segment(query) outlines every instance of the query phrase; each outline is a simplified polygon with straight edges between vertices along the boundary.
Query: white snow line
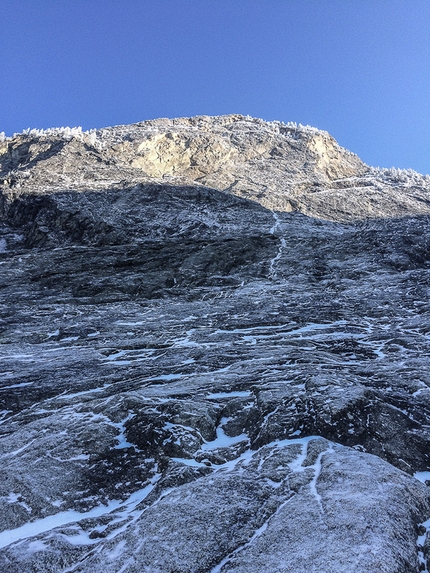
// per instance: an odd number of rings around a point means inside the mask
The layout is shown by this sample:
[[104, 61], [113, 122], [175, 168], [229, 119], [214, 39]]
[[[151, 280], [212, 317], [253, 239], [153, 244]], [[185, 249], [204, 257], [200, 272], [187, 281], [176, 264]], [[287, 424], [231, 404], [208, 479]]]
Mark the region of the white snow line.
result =
[[[299, 439], [295, 442], [302, 446], [301, 454], [293, 461], [288, 464], [290, 468], [293, 472], [302, 472], [307, 468], [304, 468], [303, 464], [307, 456], [307, 450], [308, 444], [310, 440], [306, 438]], [[292, 439], [291, 442], [294, 442]]]
[[0, 390], [11, 389], [23, 387], [27, 386], [32, 385], [35, 383], [33, 382], [30, 382], [26, 383], [21, 383], [8, 386], [6, 386], [0, 387]]
[[2, 454], [0, 457], [2, 458], [11, 456], [15, 456], [25, 450], [33, 444], [36, 440], [36, 437], [29, 442], [20, 448], [16, 450]]
[[424, 385], [425, 386], [419, 389], [411, 395], [414, 397], [416, 397], [422, 393], [422, 392], [429, 391], [430, 389], [428, 386]]
[[139, 451], [134, 444], [128, 442], [125, 436], [125, 423], [134, 417], [135, 415], [134, 413], [130, 413], [125, 419], [118, 423], [109, 423], [120, 431], [116, 438], [118, 442], [114, 449], [120, 449], [133, 448], [137, 451]]
[[221, 399], [225, 398], [244, 397], [250, 397], [252, 392], [248, 391], [234, 391], [232, 392], [226, 392], [212, 393], [207, 395], [206, 398], [209, 399]]
[[[277, 274], [276, 271], [276, 266], [282, 255], [283, 250], [286, 246], [286, 242], [284, 237], [280, 237], [280, 245], [277, 253], [275, 257], [271, 259], [269, 271], [269, 278], [275, 278]], [[269, 232], [273, 235], [277, 232], [280, 226], [280, 222], [279, 215], [275, 211], [271, 211], [275, 221], [274, 225]]]
[[165, 375], [161, 375], [156, 377], [145, 379], [144, 382], [151, 381], [167, 381], [178, 380], [184, 377], [184, 374], [169, 374]]
[[285, 501], [276, 509], [274, 513], [270, 515], [268, 519], [256, 530], [248, 542], [238, 547], [233, 551], [211, 570], [210, 573], [221, 573], [222, 569], [233, 557], [247, 548], [252, 544], [254, 540], [264, 534], [272, 518], [276, 516], [283, 508], [294, 496], [293, 495]]
[[229, 420], [229, 418], [222, 418], [219, 425], [216, 429], [217, 436], [215, 440], [202, 444], [201, 449], [203, 451], [209, 451], [221, 448], [229, 447], [240, 442], [249, 440], [248, 434], [242, 434], [237, 436], [231, 437], [226, 435], [224, 431], [222, 426], [226, 424]]
[[321, 462], [322, 458], [325, 454], [330, 453], [334, 451], [331, 446], [326, 450], [319, 454], [315, 463], [312, 467], [314, 470], [314, 476], [312, 480], [309, 485], [312, 494], [316, 499], [322, 514], [324, 511], [321, 500], [321, 497], [316, 488], [317, 481], [321, 472]]
[[0, 548], [3, 548], [15, 542], [42, 534], [57, 528], [61, 527], [87, 519], [100, 517], [122, 508], [127, 508], [129, 512], [133, 509], [147, 497], [154, 488], [160, 476], [159, 474], [151, 480], [151, 483], [144, 488], [135, 492], [125, 501], [117, 500], [111, 500], [105, 507], [104, 505], [98, 506], [87, 512], [80, 512], [73, 510], [64, 511], [56, 514], [27, 523], [17, 528], [0, 532]]
[[[220, 334], [249, 334], [257, 331], [262, 333], [256, 337], [270, 336], [265, 334], [265, 331], [272, 330], [283, 331], [277, 334], [287, 335], [286, 336], [302, 334], [316, 330], [325, 330], [334, 328], [336, 326], [343, 326], [348, 324], [346, 320], [340, 320], [328, 323], [308, 323], [307, 325], [291, 330], [291, 323], [286, 323], [278, 325], [262, 325], [253, 327], [232, 329], [233, 330], [218, 329], [211, 333], [210, 336], [214, 336]], [[338, 335], [340, 337], [348, 336], [349, 337], [359, 337], [360, 335], [355, 335], [341, 331], [336, 331], [330, 334]], [[323, 336], [321, 335], [313, 335], [316, 336]]]
[[36, 355], [30, 354], [10, 354], [4, 356], [0, 358], [0, 361], [20, 360], [23, 362], [32, 362], [36, 361]]
[[[327, 453], [334, 451], [331, 445], [327, 450], [320, 453], [314, 465], [306, 467], [302, 465], [307, 456], [307, 449], [309, 442], [315, 439], [319, 439], [319, 436], [309, 436], [309, 437], [287, 440], [279, 440], [262, 447], [269, 447], [275, 445], [278, 447], [283, 447], [288, 445], [299, 444], [303, 447], [299, 456], [294, 461], [289, 464], [290, 469], [296, 472], [305, 470], [309, 468], [314, 469], [314, 477], [310, 485], [311, 491], [316, 498], [322, 511], [321, 497], [316, 490], [316, 483], [321, 471], [321, 458]], [[244, 550], [252, 544], [254, 540], [264, 534], [270, 522], [294, 496], [293, 494], [291, 497], [284, 501], [254, 533], [250, 539], [244, 544], [240, 546], [226, 556], [221, 562], [211, 569], [210, 573], [221, 573], [224, 566], [236, 555]], [[282, 483], [275, 485], [279, 488]]]
[[191, 459], [187, 458], [171, 458], [172, 461], [175, 461], [183, 464], [190, 467], [207, 467], [205, 463], [199, 462], [192, 458]]

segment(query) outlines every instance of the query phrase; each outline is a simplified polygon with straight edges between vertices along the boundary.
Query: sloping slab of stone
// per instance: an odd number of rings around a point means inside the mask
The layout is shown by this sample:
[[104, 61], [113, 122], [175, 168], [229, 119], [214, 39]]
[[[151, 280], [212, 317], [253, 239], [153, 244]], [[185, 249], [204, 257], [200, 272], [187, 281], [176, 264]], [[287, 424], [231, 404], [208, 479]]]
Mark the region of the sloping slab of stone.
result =
[[430, 525], [426, 488], [411, 476], [427, 476], [430, 469], [430, 419], [429, 392], [430, 178], [408, 171], [372, 169], [319, 130], [235, 116], [153, 121], [83, 133], [79, 130], [52, 130], [22, 134], [0, 141], [0, 568], [1, 573], [154, 572], [298, 571], [409, 572], [425, 566], [430, 544], [425, 532]]
[[125, 510], [121, 527], [105, 531], [105, 539], [86, 535], [71, 524], [65, 529], [54, 529], [6, 548], [1, 555], [2, 570], [6, 573], [21, 571], [72, 571], [76, 573], [138, 573], [228, 573], [307, 573], [311, 572], [412, 573], [418, 570], [417, 526], [430, 512], [428, 489], [418, 481], [376, 457], [318, 438], [277, 441], [254, 451], [247, 450], [240, 457], [212, 470], [209, 474], [184, 485], [168, 488], [158, 495], [152, 494], [127, 515]]

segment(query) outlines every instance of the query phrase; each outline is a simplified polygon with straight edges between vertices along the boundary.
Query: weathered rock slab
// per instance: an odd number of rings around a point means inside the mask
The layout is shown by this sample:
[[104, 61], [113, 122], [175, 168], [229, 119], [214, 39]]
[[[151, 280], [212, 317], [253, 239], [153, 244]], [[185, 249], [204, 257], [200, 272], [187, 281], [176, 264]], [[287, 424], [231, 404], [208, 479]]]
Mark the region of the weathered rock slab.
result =
[[429, 551], [429, 490], [424, 478], [430, 476], [429, 338], [430, 236], [428, 179], [411, 172], [371, 169], [319, 130], [234, 116], [156, 121], [89, 132], [52, 130], [18, 135], [1, 142], [0, 255], [0, 569], [6, 573], [190, 572], [415, 572], [426, 567]]

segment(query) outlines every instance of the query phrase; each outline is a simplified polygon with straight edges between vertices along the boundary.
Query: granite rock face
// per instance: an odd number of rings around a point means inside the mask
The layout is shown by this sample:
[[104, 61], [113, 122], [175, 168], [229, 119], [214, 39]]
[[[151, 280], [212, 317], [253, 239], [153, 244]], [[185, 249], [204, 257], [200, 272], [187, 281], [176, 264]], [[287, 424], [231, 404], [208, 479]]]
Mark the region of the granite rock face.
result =
[[6, 573], [113, 572], [190, 573], [415, 572], [426, 569], [430, 551], [427, 529], [430, 525], [430, 437], [429, 368], [430, 179], [413, 172], [370, 168], [324, 133], [312, 128], [237, 116], [158, 120], [88, 132], [64, 129], [19, 134], [0, 142], [0, 527], [0, 567]]

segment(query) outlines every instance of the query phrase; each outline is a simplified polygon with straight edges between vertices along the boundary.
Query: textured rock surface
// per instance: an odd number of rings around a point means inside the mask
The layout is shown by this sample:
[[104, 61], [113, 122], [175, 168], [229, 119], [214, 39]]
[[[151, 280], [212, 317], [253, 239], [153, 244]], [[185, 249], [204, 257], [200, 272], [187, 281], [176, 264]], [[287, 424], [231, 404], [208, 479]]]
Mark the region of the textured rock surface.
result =
[[416, 572], [430, 554], [426, 533], [430, 515], [429, 488], [413, 476], [430, 477], [429, 334], [429, 179], [412, 172], [369, 168], [325, 133], [314, 129], [235, 116], [154, 121], [84, 133], [74, 129], [19, 134], [0, 143], [1, 183], [0, 258], [0, 566], [5, 573], [38, 572], [343, 572]]

